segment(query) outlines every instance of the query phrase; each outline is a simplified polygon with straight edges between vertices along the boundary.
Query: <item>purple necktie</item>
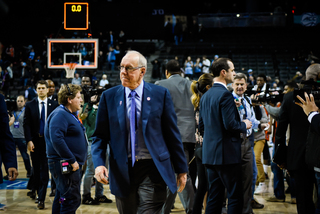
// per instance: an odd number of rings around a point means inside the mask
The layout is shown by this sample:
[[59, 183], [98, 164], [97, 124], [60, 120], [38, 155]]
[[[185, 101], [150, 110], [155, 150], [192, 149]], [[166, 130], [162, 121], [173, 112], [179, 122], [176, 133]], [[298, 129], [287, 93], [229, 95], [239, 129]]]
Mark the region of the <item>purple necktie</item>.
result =
[[131, 98], [131, 103], [130, 120], [130, 129], [131, 147], [132, 165], [133, 168], [135, 161], [135, 142], [136, 134], [135, 136], [136, 125], [135, 120], [136, 122], [136, 106], [135, 99], [136, 93], [133, 89], [130, 94]]

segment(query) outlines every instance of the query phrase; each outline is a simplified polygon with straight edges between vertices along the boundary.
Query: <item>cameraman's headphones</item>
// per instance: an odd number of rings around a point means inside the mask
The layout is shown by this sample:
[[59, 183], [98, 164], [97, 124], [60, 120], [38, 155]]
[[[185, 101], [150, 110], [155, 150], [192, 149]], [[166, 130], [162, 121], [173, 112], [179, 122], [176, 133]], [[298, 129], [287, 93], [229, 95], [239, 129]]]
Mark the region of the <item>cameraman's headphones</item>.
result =
[[69, 84], [66, 84], [67, 90], [68, 90], [67, 95], [68, 96], [72, 96], [73, 94], [68, 85]]

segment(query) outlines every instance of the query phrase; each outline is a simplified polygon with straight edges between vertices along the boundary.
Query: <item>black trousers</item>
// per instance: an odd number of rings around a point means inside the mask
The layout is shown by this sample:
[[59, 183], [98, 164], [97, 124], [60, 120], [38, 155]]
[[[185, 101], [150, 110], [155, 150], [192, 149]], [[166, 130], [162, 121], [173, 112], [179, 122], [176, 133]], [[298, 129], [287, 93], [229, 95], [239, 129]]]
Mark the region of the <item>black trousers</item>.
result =
[[202, 206], [206, 192], [208, 191], [208, 185], [206, 169], [204, 164], [202, 164], [202, 147], [198, 144], [196, 149], [195, 152], [195, 157], [197, 165], [198, 181], [198, 188], [196, 193], [195, 196], [193, 207], [193, 213], [196, 214], [201, 214], [202, 212]]
[[46, 196], [47, 189], [49, 178], [49, 176], [48, 161], [46, 156], [45, 141], [43, 137], [38, 140], [39, 141], [33, 142], [35, 146], [34, 152], [31, 152], [31, 157], [33, 169], [34, 183], [34, 187], [33, 187], [37, 192], [39, 201], [44, 201]]
[[116, 205], [118, 210], [120, 214], [135, 214], [140, 213], [149, 214], [156, 214], [161, 212], [162, 207], [165, 202], [166, 198], [166, 185], [152, 160], [148, 159], [149, 160], [140, 160], [136, 162], [132, 168], [129, 162], [130, 168], [129, 167], [131, 187], [130, 185], [130, 193], [128, 197], [124, 198], [116, 197]]
[[296, 192], [297, 208], [298, 214], [314, 213], [315, 211], [315, 206], [313, 202], [313, 190], [315, 182], [316, 182], [315, 177], [315, 173], [313, 170], [305, 169], [301, 169], [297, 170], [292, 170], [290, 171], [290, 175], [294, 178], [296, 186]]
[[252, 213], [251, 201], [252, 199], [252, 191], [253, 171], [253, 158], [252, 154], [251, 143], [249, 139], [245, 139], [242, 143], [241, 147], [242, 165], [242, 176], [243, 196], [244, 201], [243, 204], [243, 210], [242, 214], [248, 214]]

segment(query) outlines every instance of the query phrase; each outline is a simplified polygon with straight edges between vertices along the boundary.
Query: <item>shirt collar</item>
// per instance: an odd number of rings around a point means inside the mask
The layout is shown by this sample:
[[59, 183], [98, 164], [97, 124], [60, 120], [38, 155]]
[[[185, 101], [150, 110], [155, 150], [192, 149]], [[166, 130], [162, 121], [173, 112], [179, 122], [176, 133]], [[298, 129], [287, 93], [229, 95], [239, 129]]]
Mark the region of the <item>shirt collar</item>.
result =
[[47, 102], [48, 97], [47, 96], [45, 100], [41, 100], [38, 96], [37, 98], [39, 103], [41, 104], [41, 102], [44, 102], [45, 105]]
[[[142, 81], [138, 87], [133, 90], [138, 94], [136, 95], [140, 96], [138, 97], [141, 98], [143, 94], [144, 81]], [[129, 97], [131, 91], [132, 91], [130, 88], [126, 87], [125, 88], [126, 97], [128, 98], [128, 95]]]
[[227, 87], [224, 83], [220, 82], [214, 82], [214, 84], [220, 84], [223, 85], [227, 90]]
[[235, 98], [244, 98], [244, 95], [240, 96], [238, 95], [233, 91], [232, 93]]
[[180, 76], [180, 74], [173, 74], [175, 75], [171, 75], [168, 79], [169, 79], [174, 76]]

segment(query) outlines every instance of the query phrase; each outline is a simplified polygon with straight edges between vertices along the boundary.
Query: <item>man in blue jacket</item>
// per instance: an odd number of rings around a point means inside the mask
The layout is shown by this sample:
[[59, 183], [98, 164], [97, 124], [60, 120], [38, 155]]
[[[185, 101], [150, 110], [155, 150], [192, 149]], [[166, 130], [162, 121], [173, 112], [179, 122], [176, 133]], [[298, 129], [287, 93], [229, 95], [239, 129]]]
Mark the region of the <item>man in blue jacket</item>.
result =
[[[186, 175], [188, 168], [179, 130], [177, 126], [177, 119], [169, 91], [165, 88], [144, 82], [143, 77], [146, 72], [147, 61], [143, 55], [135, 51], [129, 51], [123, 58], [120, 65], [120, 77], [122, 85], [110, 89], [104, 92], [101, 97], [98, 111], [95, 131], [93, 135], [92, 154], [93, 161], [95, 168], [95, 176], [98, 181], [107, 184], [109, 176], [111, 193], [116, 196], [116, 203], [118, 211], [122, 214], [132, 213], [160, 213], [162, 207], [166, 199], [166, 185], [173, 193], [177, 191], [177, 184], [181, 186], [178, 191], [182, 191], [186, 182]], [[109, 166], [109, 173], [105, 166], [107, 144], [110, 143]], [[177, 173], [177, 183], [176, 183], [175, 173]]]
[[240, 117], [234, 101], [232, 93], [228, 91], [226, 85], [233, 82], [235, 74], [234, 66], [231, 60], [226, 58], [220, 58], [215, 60], [210, 69], [214, 76], [214, 82], [213, 87], [206, 92], [201, 99], [200, 104], [200, 121], [203, 121], [204, 128], [203, 149], [203, 163], [207, 168], [208, 181], [209, 185], [206, 213], [221, 213], [225, 190], [227, 188], [228, 206], [228, 213], [242, 213], [243, 203], [241, 156], [241, 144], [246, 136], [246, 130], [251, 128], [252, 123], [247, 119], [240, 121]]

